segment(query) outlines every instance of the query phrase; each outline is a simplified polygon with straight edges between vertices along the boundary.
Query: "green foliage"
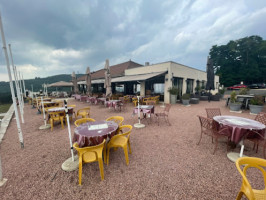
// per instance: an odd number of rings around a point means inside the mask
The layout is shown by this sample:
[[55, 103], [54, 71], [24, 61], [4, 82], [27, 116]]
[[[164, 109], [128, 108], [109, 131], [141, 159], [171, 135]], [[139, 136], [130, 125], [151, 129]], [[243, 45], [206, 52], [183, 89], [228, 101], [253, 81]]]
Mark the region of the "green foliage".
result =
[[215, 45], [212, 47], [209, 54], [211, 59], [213, 60], [213, 64], [216, 69], [216, 75], [220, 75], [220, 83], [226, 86], [230, 86], [235, 84], [239, 84], [242, 80], [246, 84], [261, 82], [261, 83], [266, 81], [266, 41], [258, 36], [250, 36], [235, 41], [231, 41], [224, 45], [219, 46]]
[[168, 88], [168, 92], [173, 95], [178, 95], [179, 91], [180, 90], [176, 87], [175, 86]]
[[182, 99], [185, 100], [189, 100], [190, 98], [190, 94], [186, 93], [182, 95]]
[[264, 104], [263, 97], [261, 96], [255, 95], [257, 96], [253, 96], [255, 97], [251, 99], [250, 102], [251, 105], [263, 105]]
[[246, 95], [248, 91], [248, 89], [246, 88], [241, 88], [239, 92], [240, 95]]
[[196, 86], [195, 89], [196, 92], [198, 92], [202, 89], [201, 88], [200, 86]]
[[0, 113], [6, 113], [9, 109], [11, 105], [10, 103], [8, 104], [0, 104]]
[[235, 91], [233, 91], [230, 96], [230, 102], [232, 103], [236, 103], [237, 97], [236, 98], [237, 95]]
[[219, 89], [219, 94], [223, 95], [225, 92], [225, 88], [221, 88], [223, 89]]

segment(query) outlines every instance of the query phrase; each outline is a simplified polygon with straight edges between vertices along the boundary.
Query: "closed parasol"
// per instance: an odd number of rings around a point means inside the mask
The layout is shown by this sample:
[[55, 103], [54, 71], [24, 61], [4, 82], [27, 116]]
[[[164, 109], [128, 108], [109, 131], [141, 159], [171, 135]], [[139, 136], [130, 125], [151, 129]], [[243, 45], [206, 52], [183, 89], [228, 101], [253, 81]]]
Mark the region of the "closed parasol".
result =
[[212, 61], [208, 56], [207, 61], [207, 77], [206, 90], [209, 90], [209, 102], [210, 100], [210, 90], [214, 90], [215, 89], [214, 86], [214, 72], [213, 63]]
[[86, 84], [87, 88], [86, 91], [87, 95], [91, 96], [91, 76], [90, 69], [91, 68], [87, 67], [86, 74]]
[[77, 79], [74, 71], [72, 74], [72, 80], [74, 88], [74, 92], [76, 95], [79, 91], [78, 88]]
[[104, 87], [106, 90], [106, 97], [111, 97], [112, 93], [111, 84], [111, 77], [109, 64], [109, 60], [107, 59], [106, 58], [105, 71], [105, 80]]

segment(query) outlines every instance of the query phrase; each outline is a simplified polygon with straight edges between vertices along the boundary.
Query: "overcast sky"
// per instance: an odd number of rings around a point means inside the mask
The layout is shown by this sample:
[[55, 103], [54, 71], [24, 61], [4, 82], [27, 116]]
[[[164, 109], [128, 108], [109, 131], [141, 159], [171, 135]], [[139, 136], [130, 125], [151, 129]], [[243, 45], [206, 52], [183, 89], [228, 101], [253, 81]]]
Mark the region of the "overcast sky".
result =
[[[152, 64], [169, 61], [176, 62], [205, 71], [207, 57], [212, 46], [225, 44], [230, 41], [257, 34], [266, 40], [266, 0], [199, 0], [195, 1], [183, 0], [97, 0], [0, 0], [0, 8], [7, 45], [11, 43], [14, 62], [18, 69], [23, 73], [24, 79], [39, 77], [45, 77], [58, 74], [85, 73], [87, 65], [93, 71], [103, 68], [105, 59], [109, 59], [110, 66], [131, 60], [141, 64], [148, 62]], [[0, 60], [0, 81], [8, 81], [7, 71], [4, 53], [1, 47]]]

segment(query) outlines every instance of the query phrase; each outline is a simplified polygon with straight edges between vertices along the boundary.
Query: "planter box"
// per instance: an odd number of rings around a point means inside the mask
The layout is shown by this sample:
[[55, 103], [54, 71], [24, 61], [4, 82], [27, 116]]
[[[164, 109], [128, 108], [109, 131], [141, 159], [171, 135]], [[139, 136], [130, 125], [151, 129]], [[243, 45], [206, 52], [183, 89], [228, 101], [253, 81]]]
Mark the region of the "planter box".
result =
[[190, 101], [191, 104], [198, 104], [199, 102], [199, 98], [191, 98]]
[[230, 105], [230, 110], [233, 111], [240, 111], [241, 109], [241, 105], [243, 104], [237, 103], [230, 103], [229, 107]]
[[184, 105], [189, 105], [190, 100], [188, 99], [182, 99], [183, 106]]
[[259, 114], [257, 113], [262, 112], [263, 108], [263, 105], [250, 105], [252, 104], [249, 105], [250, 113], [255, 114]]
[[208, 101], [208, 96], [200, 96], [200, 100], [203, 101]]
[[211, 97], [211, 101], [220, 101], [220, 95], [212, 95]]
[[177, 95], [172, 95], [171, 93], [170, 98], [170, 103], [172, 104], [176, 104], [177, 99]]

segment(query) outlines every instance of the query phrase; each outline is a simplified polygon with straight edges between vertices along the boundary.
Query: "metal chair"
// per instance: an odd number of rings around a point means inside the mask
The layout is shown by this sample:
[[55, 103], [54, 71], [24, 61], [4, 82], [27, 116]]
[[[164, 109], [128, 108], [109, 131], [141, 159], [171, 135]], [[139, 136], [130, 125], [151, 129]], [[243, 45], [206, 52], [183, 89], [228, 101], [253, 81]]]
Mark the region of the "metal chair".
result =
[[167, 122], [169, 126], [171, 125], [168, 118], [170, 109], [171, 108], [171, 104], [165, 104], [165, 107], [162, 112], [156, 113], [155, 112], [155, 116], [159, 127], [159, 122], [160, 120], [158, 119], [162, 118]]
[[218, 143], [218, 139], [222, 137], [226, 137], [227, 139], [227, 150], [228, 150], [231, 133], [229, 131], [227, 127], [221, 127], [219, 130], [219, 128], [213, 120], [214, 119], [204, 117], [198, 115], [199, 121], [200, 121], [201, 129], [201, 133], [199, 141], [197, 144], [198, 145], [200, 144], [202, 137], [203, 134], [207, 135], [211, 137], [212, 137], [212, 144], [213, 142], [213, 137], [215, 140], [215, 147], [213, 153], [214, 155], [217, 148]]
[[222, 115], [221, 114], [220, 108], [205, 108], [207, 114], [207, 118], [213, 119], [213, 117], [218, 116]]

